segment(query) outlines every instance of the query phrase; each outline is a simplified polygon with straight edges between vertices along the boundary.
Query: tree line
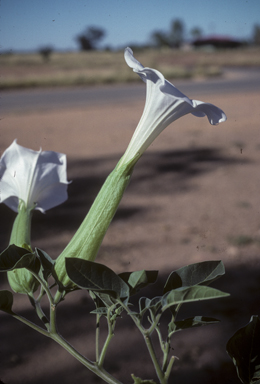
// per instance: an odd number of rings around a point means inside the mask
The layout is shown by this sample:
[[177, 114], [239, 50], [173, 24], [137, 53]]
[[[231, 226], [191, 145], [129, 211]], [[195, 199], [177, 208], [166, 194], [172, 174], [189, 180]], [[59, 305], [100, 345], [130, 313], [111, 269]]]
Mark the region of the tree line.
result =
[[[168, 31], [160, 30], [155, 30], [151, 35], [150, 43], [145, 45], [161, 48], [162, 47], [176, 48], [180, 48], [187, 39], [187, 36], [189, 36], [189, 40], [197, 40], [203, 38], [203, 30], [198, 26], [192, 28], [187, 35], [185, 28], [184, 22], [180, 19], [176, 19], [171, 22], [170, 27]], [[84, 32], [75, 37], [81, 51], [85, 51], [94, 50], [98, 48], [100, 43], [105, 36], [106, 32], [103, 28], [92, 26], [87, 28]], [[260, 45], [260, 25], [253, 25], [251, 43], [256, 45]]]
[[[171, 23], [168, 31], [160, 30], [155, 30], [151, 35], [150, 43], [146, 44], [145, 47], [154, 47], [159, 48], [166, 47], [179, 49], [187, 39], [187, 35], [183, 21], [179, 19], [174, 19]], [[81, 33], [75, 37], [75, 39], [81, 51], [90, 51], [98, 49], [102, 40], [106, 36], [106, 32], [103, 28], [95, 26], [89, 26]], [[201, 39], [203, 36], [203, 30], [198, 26], [191, 29], [188, 34], [189, 38], [193, 41]], [[253, 25], [251, 43], [255, 45], [260, 45], [260, 24]], [[42, 56], [44, 60], [48, 61], [53, 50], [50, 46], [46, 46], [39, 49], [39, 52]], [[134, 47], [137, 48], [144, 48], [144, 46]]]

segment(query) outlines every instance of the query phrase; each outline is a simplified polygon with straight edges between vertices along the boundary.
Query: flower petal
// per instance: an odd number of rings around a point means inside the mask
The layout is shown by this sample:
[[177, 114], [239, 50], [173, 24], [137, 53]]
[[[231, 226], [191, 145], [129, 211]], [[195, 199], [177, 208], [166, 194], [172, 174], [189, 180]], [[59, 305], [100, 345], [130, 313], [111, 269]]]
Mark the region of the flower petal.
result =
[[220, 109], [214, 105], [209, 103], [205, 103], [201, 101], [196, 100], [192, 100], [193, 107], [195, 108], [195, 111], [190, 112], [195, 116], [200, 117], [207, 116], [209, 121], [211, 125], [216, 125], [227, 120], [227, 118], [224, 112]]
[[16, 212], [18, 209], [19, 199], [23, 200], [28, 208], [32, 208], [37, 204], [35, 208], [43, 212], [48, 209], [60, 204], [67, 199], [67, 185], [68, 183], [66, 173], [66, 155], [51, 151], [34, 151], [18, 145], [15, 140], [8, 149], [4, 153], [0, 161], [0, 185], [1, 191], [0, 202], [3, 202]]
[[226, 116], [222, 110], [211, 104], [196, 100], [191, 100], [168, 81], [164, 77], [159, 71], [143, 66], [139, 61], [134, 58], [133, 52], [130, 48], [126, 48], [125, 53], [125, 58], [126, 62], [141, 78], [146, 84], [146, 101], [143, 113], [129, 145], [120, 163], [128, 161], [138, 154], [141, 155], [161, 132], [171, 123], [181, 117], [189, 113], [199, 117], [207, 116], [210, 124], [217, 124], [226, 120]]
[[[2, 202], [8, 199], [5, 203], [12, 209], [17, 210], [19, 199], [22, 199], [26, 204], [28, 196], [28, 189], [30, 188], [31, 172], [33, 165], [37, 159], [40, 152], [35, 152], [20, 146], [14, 141], [7, 150], [3, 153], [0, 164], [1, 164], [1, 179], [0, 183], [1, 187], [1, 202]], [[13, 207], [16, 206], [16, 209]]]
[[127, 47], [125, 50], [124, 57], [126, 62], [128, 66], [134, 70], [134, 72], [141, 70], [144, 68], [142, 64], [133, 56], [133, 52], [131, 48]]
[[38, 159], [37, 166], [35, 169], [34, 178], [29, 199], [30, 199], [30, 204], [37, 204], [35, 209], [42, 211], [44, 211], [54, 207], [64, 202], [67, 198], [67, 185], [68, 183], [66, 173], [66, 155], [51, 151], [42, 152]]

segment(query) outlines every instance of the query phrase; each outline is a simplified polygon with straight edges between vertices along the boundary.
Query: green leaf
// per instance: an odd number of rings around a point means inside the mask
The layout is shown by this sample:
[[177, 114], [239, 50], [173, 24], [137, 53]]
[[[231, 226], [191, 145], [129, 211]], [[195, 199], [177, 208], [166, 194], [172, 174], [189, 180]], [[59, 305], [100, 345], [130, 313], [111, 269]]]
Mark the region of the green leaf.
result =
[[139, 300], [139, 306], [140, 314], [142, 317], [148, 309], [155, 313], [159, 311], [163, 312], [168, 309], [179, 304], [190, 302], [205, 300], [220, 298], [229, 296], [230, 295], [219, 290], [205, 286], [196, 285], [198, 286], [187, 287], [183, 287], [167, 292], [163, 296], [159, 296], [152, 299], [149, 299], [145, 297], [141, 297]]
[[89, 313], [94, 314], [100, 314], [98, 315], [107, 317], [108, 315], [108, 311], [113, 305], [113, 309], [110, 313], [110, 320], [115, 321], [118, 316], [119, 318], [121, 314], [124, 309], [117, 301], [110, 296], [96, 291], [96, 292], [89, 291], [90, 297], [94, 300], [96, 307], [97, 308]]
[[129, 288], [127, 284], [113, 271], [104, 265], [94, 262], [82, 259], [76, 258], [66, 258], [66, 270], [69, 277], [76, 285], [82, 288], [107, 294], [112, 297], [116, 299], [121, 299], [129, 297]]
[[140, 315], [144, 314], [147, 309], [151, 310], [156, 314], [160, 309], [163, 313], [167, 309], [178, 304], [197, 301], [213, 299], [223, 297], [229, 296], [229, 294], [220, 291], [216, 289], [205, 286], [201, 286], [197, 286], [189, 287], [183, 287], [167, 292], [163, 296], [159, 296], [152, 299], [149, 299], [144, 297], [140, 298], [139, 303]]
[[13, 302], [13, 295], [10, 291], [6, 290], [1, 290], [0, 293], [0, 310], [1, 310], [7, 313], [12, 314], [13, 314], [12, 308]]
[[12, 270], [16, 264], [24, 255], [31, 254], [29, 251], [21, 247], [17, 246], [13, 244], [7, 247], [0, 255], [0, 271], [5, 271]]
[[237, 371], [238, 376], [242, 383], [247, 384], [255, 384], [260, 382], [260, 320], [258, 316], [252, 316], [249, 323], [244, 327], [238, 330], [230, 339], [227, 344], [226, 348], [228, 353], [232, 359]]
[[25, 249], [12, 244], [5, 250], [1, 253], [0, 258], [0, 271], [9, 271], [15, 269], [26, 268], [33, 272], [38, 273], [40, 266], [40, 262], [34, 253], [29, 252]]
[[24, 268], [28, 269], [28, 270], [36, 273], [37, 275], [40, 269], [40, 262], [38, 258], [36, 257], [34, 253], [30, 253], [23, 256], [15, 265], [13, 269], [19, 269]]
[[107, 314], [107, 310], [112, 306], [114, 306], [117, 302], [117, 300], [110, 295], [108, 295], [108, 294], [96, 291], [94, 292], [89, 290], [90, 297], [92, 298], [95, 304], [96, 308], [97, 309], [91, 312], [92, 313], [98, 313], [102, 315], [103, 313], [103, 315]]
[[158, 275], [158, 271], [150, 271], [140, 270], [142, 271], [128, 272], [120, 273], [118, 276], [122, 279], [129, 285], [130, 289], [130, 295], [132, 295], [139, 291], [141, 289], [147, 286], [156, 282]]
[[[90, 289], [88, 292], [90, 296], [94, 302], [96, 307], [96, 309], [103, 308], [108, 308], [112, 305], [115, 303], [111, 301], [111, 297], [105, 294], [104, 294], [97, 292], [92, 292]], [[100, 294], [101, 295], [103, 296], [101, 300]]]
[[212, 324], [218, 323], [220, 321], [214, 318], [199, 316], [195, 316], [195, 317], [173, 322], [172, 327], [168, 329], [171, 331], [179, 331], [185, 329], [202, 326]]
[[161, 300], [162, 300], [162, 296], [158, 296], [151, 299], [145, 297], [141, 297], [139, 300], [139, 307], [140, 315], [143, 316], [145, 312], [149, 309], [153, 311], [155, 313], [160, 309], [162, 305]]
[[113, 295], [107, 293], [99, 292], [96, 291], [95, 293], [97, 297], [101, 302], [103, 304], [98, 304], [98, 307], [102, 307], [104, 304], [108, 309], [116, 303], [116, 298], [117, 298], [115, 294], [111, 294]]
[[44, 251], [38, 248], [35, 248], [35, 252], [39, 259], [41, 263], [42, 267], [43, 276], [46, 281], [52, 274], [53, 268], [55, 263], [49, 255]]
[[173, 306], [178, 304], [197, 301], [213, 299], [229, 296], [230, 295], [219, 290], [210, 287], [197, 285], [192, 287], [182, 287], [168, 292], [162, 297], [161, 301], [162, 307], [162, 312], [169, 308]]
[[215, 280], [225, 274], [225, 269], [222, 261], [206, 261], [189, 265], [172, 272], [168, 278], [166, 284], [164, 288], [164, 293], [180, 287], [188, 287], [200, 284], [208, 285]]
[[102, 316], [106, 316], [108, 311], [108, 308], [106, 307], [99, 307], [89, 313], [94, 314], [99, 314], [100, 316], [104, 315]]

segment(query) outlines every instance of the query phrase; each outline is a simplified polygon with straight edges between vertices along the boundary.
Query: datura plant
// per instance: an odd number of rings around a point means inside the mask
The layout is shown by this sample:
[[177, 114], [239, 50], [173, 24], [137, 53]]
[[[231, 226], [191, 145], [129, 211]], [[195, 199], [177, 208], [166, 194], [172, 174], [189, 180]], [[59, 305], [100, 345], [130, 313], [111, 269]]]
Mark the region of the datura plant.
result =
[[[158, 271], [142, 270], [117, 274], [107, 266], [96, 262], [97, 254], [103, 239], [132, 175], [134, 167], [144, 152], [159, 134], [174, 121], [189, 113], [197, 117], [206, 116], [212, 125], [226, 121], [226, 117], [223, 111], [214, 105], [196, 100], [191, 100], [165, 79], [159, 71], [145, 67], [136, 60], [131, 49], [127, 48], [125, 52], [126, 63], [146, 83], [146, 101], [143, 113], [127, 149], [112, 172], [108, 176], [85, 218], [69, 243], [55, 260], [43, 250], [31, 246], [31, 218], [34, 210], [46, 211], [64, 202], [67, 198], [66, 155], [54, 152], [35, 151], [22, 147], [15, 140], [3, 154], [0, 161], [0, 201], [17, 213], [13, 226], [8, 247], [0, 254], [0, 270], [7, 272], [11, 289], [16, 293], [27, 294], [36, 314], [42, 322], [42, 327], [12, 311], [13, 293], [7, 289], [0, 292], [0, 309], [44, 335], [56, 341], [87, 368], [108, 383], [122, 383], [104, 369], [104, 362], [115, 331], [116, 323], [124, 311], [128, 314], [142, 335], [154, 367], [159, 383], [165, 384], [169, 382], [175, 357], [172, 353], [171, 345], [174, 334], [185, 329], [216, 323], [217, 319], [201, 316], [180, 320], [178, 316], [181, 306], [186, 303], [225, 297], [229, 295], [208, 285], [225, 273], [222, 261], [199, 262], [171, 272], [160, 295], [152, 298], [140, 297], [137, 308], [131, 302], [131, 297], [147, 286], [156, 282]], [[57, 328], [56, 317], [56, 308], [69, 292], [79, 289], [87, 290], [94, 304], [94, 309], [91, 313], [96, 316], [97, 326], [95, 331], [96, 353], [94, 361], [84, 356], [62, 337]], [[107, 338], [102, 346], [99, 335], [101, 316], [107, 319], [108, 329]], [[161, 319], [165, 313], [170, 314], [167, 331], [161, 329]], [[134, 383], [154, 383], [154, 380], [136, 377], [133, 373], [132, 378]], [[47, 314], [40, 302], [45, 294], [48, 299], [50, 308]], [[159, 350], [156, 351], [152, 340], [157, 333]]]

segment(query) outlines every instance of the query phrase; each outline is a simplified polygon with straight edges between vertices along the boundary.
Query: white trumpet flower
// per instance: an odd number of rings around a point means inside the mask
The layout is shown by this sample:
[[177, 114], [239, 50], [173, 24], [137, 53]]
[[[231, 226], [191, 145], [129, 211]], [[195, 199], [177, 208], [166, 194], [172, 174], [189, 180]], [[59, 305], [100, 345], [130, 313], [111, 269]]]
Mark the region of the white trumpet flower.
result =
[[199, 117], [207, 116], [210, 124], [214, 125], [226, 121], [226, 115], [221, 109], [211, 104], [196, 100], [191, 100], [177, 89], [174, 85], [167, 81], [159, 71], [143, 66], [133, 55], [133, 51], [129, 48], [125, 48], [125, 61], [140, 77], [146, 84], [146, 101], [143, 113], [141, 118], [127, 149], [118, 166], [120, 166], [137, 156], [141, 156], [144, 152], [161, 132], [171, 123], [181, 117], [189, 113]]
[[66, 170], [66, 155], [51, 151], [35, 151], [18, 145], [16, 139], [4, 152], [0, 160], [0, 202], [5, 204], [14, 211], [18, 212], [21, 200], [27, 210], [35, 209], [43, 212], [60, 204], [68, 199], [67, 190], [68, 184]]
[[196, 100], [191, 100], [183, 94], [164, 78], [162, 74], [156, 70], [144, 67], [134, 58], [132, 50], [126, 47], [125, 54], [126, 63], [146, 82], [147, 89], [146, 102], [143, 114], [134, 134], [126, 151], [116, 167], [107, 178], [88, 213], [78, 230], [70, 242], [57, 259], [55, 265], [55, 271], [58, 278], [65, 287], [72, 288], [73, 284], [67, 274], [65, 263], [66, 257], [75, 258], [81, 258], [87, 260], [94, 261], [105, 234], [115, 213], [131, 177], [135, 165], [142, 154], [158, 135], [173, 121], [186, 114], [190, 113], [201, 117], [207, 115], [211, 124], [215, 124], [227, 120], [223, 111], [211, 104], [204, 103]]

